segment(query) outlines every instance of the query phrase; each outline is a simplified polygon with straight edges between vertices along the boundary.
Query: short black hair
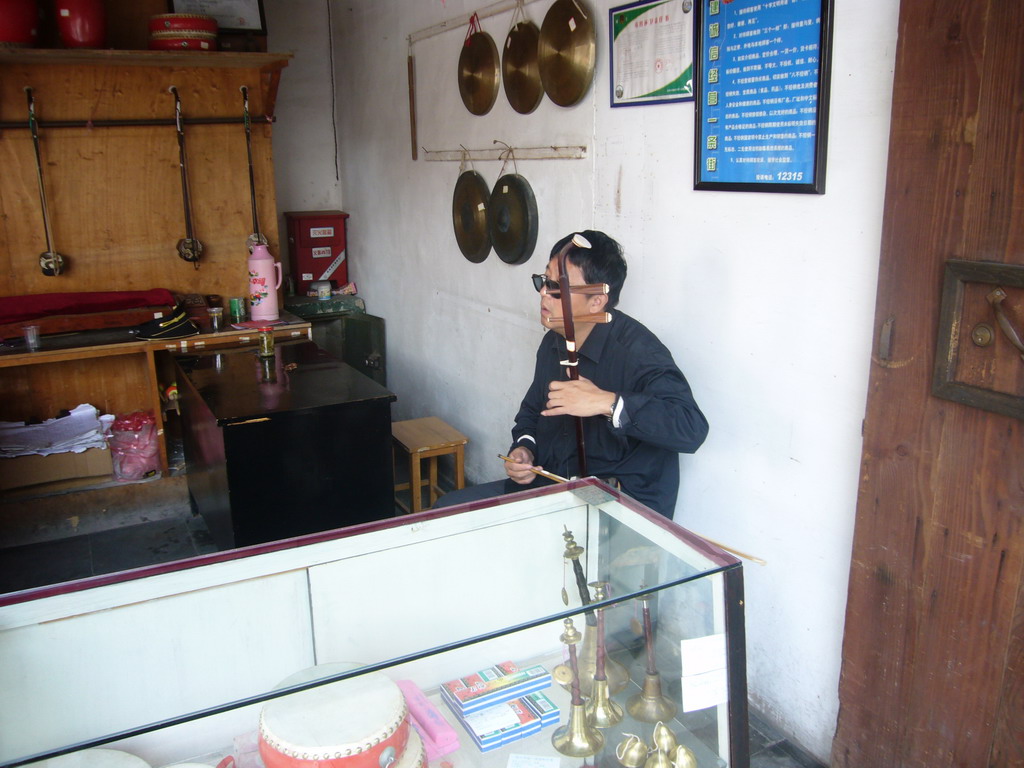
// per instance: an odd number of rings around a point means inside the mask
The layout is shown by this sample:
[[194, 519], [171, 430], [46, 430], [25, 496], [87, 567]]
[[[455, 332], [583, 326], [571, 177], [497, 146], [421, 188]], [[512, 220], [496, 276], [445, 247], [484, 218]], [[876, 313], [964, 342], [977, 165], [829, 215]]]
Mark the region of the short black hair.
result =
[[[567, 251], [567, 260], [581, 270], [584, 280], [589, 284], [606, 283], [609, 287], [607, 308], [616, 307], [627, 273], [627, 267], [621, 247], [617, 241], [602, 232], [590, 230], [578, 232], [591, 244], [591, 248], [585, 248], [574, 245]], [[559, 252], [577, 233], [571, 233], [558, 241], [551, 250], [551, 258], [555, 257]]]

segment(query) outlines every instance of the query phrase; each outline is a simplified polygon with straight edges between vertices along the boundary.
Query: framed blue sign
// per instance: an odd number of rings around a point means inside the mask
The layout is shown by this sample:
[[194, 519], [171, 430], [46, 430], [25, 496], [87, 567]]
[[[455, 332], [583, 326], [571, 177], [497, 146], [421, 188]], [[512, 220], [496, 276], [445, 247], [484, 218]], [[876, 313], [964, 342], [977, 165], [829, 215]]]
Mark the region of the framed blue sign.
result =
[[694, 63], [696, 88], [694, 189], [783, 192], [824, 194], [830, 70], [832, 0], [698, 0]]

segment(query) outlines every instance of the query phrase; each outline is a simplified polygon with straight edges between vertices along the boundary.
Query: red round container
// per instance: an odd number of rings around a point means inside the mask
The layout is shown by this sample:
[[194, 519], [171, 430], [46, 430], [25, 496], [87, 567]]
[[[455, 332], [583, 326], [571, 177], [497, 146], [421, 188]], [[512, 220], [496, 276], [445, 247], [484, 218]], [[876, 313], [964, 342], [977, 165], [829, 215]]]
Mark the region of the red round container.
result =
[[218, 30], [218, 23], [214, 17], [197, 14], [161, 14], [150, 17], [149, 28], [150, 33], [177, 31], [184, 32], [197, 32], [217, 34]]
[[62, 44], [69, 48], [100, 48], [104, 46], [106, 32], [103, 0], [55, 0], [58, 32]]
[[36, 0], [0, 0], [0, 47], [30, 47], [36, 44], [38, 33], [39, 11]]
[[151, 36], [147, 46], [151, 50], [180, 50], [213, 51], [217, 50], [217, 41], [216, 36], [200, 33], [172, 33], [167, 36]]

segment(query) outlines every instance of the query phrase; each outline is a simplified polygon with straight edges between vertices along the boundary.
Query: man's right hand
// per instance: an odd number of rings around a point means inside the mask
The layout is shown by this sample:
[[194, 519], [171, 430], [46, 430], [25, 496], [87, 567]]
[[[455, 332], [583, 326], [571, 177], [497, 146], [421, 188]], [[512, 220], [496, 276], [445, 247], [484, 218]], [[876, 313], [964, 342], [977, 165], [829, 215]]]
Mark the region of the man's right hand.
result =
[[505, 462], [506, 475], [516, 483], [525, 485], [530, 484], [537, 477], [533, 471], [533, 461], [534, 457], [531, 451], [525, 447], [518, 446], [510, 452], [509, 457], [514, 460], [510, 462]]

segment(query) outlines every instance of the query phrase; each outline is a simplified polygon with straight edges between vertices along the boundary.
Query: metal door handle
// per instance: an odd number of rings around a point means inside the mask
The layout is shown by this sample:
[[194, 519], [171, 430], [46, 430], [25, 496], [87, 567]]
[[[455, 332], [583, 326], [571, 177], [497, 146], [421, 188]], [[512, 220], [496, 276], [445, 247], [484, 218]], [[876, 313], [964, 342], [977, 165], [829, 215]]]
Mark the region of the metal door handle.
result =
[[1014, 327], [1013, 327], [1002, 306], [1002, 303], [1008, 296], [1002, 288], [996, 288], [987, 295], [986, 299], [992, 306], [996, 316], [997, 323], [1010, 342], [1022, 353], [1022, 359], [1024, 359], [1024, 343]]

